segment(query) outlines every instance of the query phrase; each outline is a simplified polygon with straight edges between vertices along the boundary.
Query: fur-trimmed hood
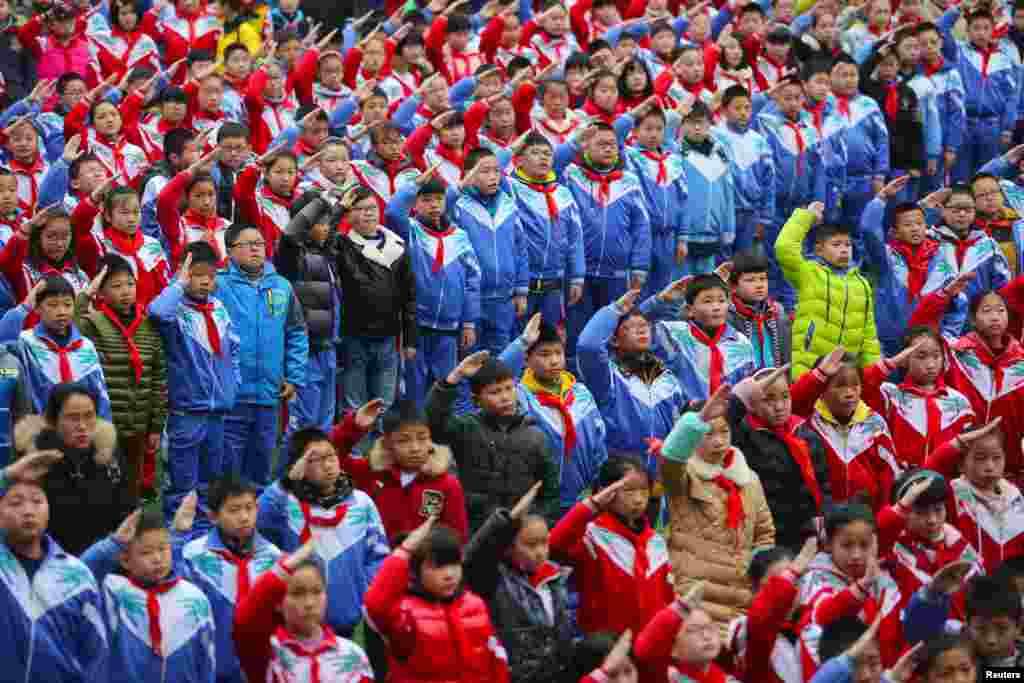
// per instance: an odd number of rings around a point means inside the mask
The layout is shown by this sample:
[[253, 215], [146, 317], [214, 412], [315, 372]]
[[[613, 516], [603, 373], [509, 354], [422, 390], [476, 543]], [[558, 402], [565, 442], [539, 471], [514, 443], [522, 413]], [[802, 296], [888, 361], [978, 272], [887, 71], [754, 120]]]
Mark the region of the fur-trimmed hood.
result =
[[[29, 415], [21, 419], [16, 423], [14, 431], [14, 442], [16, 453], [21, 456], [35, 449], [35, 440], [42, 431], [52, 427], [43, 416], [35, 415]], [[93, 444], [95, 448], [95, 460], [98, 465], [108, 465], [113, 461], [117, 440], [116, 430], [113, 424], [98, 417], [93, 437]]]
[[[430, 454], [420, 473], [428, 477], [435, 477], [443, 475], [449, 471], [453, 458], [450, 448], [434, 443]], [[368, 455], [369, 466], [372, 471], [377, 472], [388, 470], [396, 464], [395, 460], [384, 446], [383, 439], [379, 439], [374, 442]]]

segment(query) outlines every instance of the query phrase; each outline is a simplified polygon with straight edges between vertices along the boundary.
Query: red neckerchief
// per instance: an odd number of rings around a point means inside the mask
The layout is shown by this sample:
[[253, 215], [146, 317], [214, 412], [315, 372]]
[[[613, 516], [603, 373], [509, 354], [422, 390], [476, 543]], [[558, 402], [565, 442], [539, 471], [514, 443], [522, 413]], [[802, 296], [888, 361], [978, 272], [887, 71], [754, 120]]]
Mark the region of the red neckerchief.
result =
[[293, 152], [298, 158], [303, 159], [313, 156], [320, 151], [318, 147], [311, 145], [304, 139], [300, 136], [293, 148]]
[[819, 103], [813, 106], [805, 105], [805, 110], [812, 114], [814, 126], [820, 135], [823, 123], [824, 111], [827, 101], [826, 99], [822, 99]]
[[669, 153], [663, 153], [645, 149], [641, 149], [641, 154], [648, 159], [658, 163], [658, 172], [656, 182], [659, 185], [664, 185], [668, 183], [667, 172], [667, 168], [665, 162], [669, 157]]
[[881, 36], [881, 35], [887, 31], [886, 27], [877, 28], [869, 24], [866, 27], [869, 33], [877, 38]]
[[434, 149], [434, 151], [438, 156], [452, 164], [461, 171], [463, 169], [464, 161], [464, 150], [455, 150], [443, 144], [438, 144]]
[[7, 163], [14, 175], [23, 175], [27, 177], [30, 183], [30, 200], [27, 205], [30, 210], [37, 205], [38, 199], [38, 182], [35, 176], [44, 170], [46, 166], [38, 151], [32, 164], [25, 164], [13, 158]]
[[218, 555], [227, 562], [235, 566], [236, 570], [236, 596], [235, 605], [240, 604], [245, 596], [247, 595], [251, 586], [250, 571], [250, 562], [252, 559], [252, 555], [239, 556], [230, 550], [224, 549], [214, 549], [213, 552]]
[[805, 441], [794, 434], [796, 430], [803, 421], [791, 415], [786, 424], [780, 427], [774, 427], [769, 425], [753, 413], [748, 413], [746, 418], [749, 426], [756, 430], [763, 430], [771, 432], [784, 442], [790, 455], [797, 464], [805, 484], [815, 499], [818, 511], [821, 512], [822, 500], [822, 495], [811, 460], [809, 446]]
[[429, 120], [433, 119], [436, 115], [425, 103], [421, 103], [417, 109], [415, 113], [419, 115], [429, 121]]
[[521, 174], [517, 174], [517, 178], [521, 180], [531, 189], [542, 194], [546, 201], [549, 218], [552, 223], [556, 222], [559, 216], [559, 208], [554, 196], [558, 186], [557, 181], [543, 182], [531, 182], [526, 180], [525, 176]]
[[140, 383], [143, 372], [143, 364], [138, 347], [134, 340], [134, 335], [145, 318], [145, 311], [139, 303], [134, 306], [135, 316], [130, 325], [126, 327], [119, 316], [113, 311], [105, 301], [98, 300], [98, 310], [105, 315], [122, 335], [129, 352], [130, 363], [134, 371], [136, 384]]
[[1003, 23], [993, 28], [992, 39], [996, 41], [1000, 40], [1008, 35], [1009, 31], [1009, 23]]
[[764, 326], [767, 322], [776, 318], [776, 311], [775, 307], [771, 305], [767, 305], [763, 313], [756, 311], [742, 300], [742, 299], [734, 293], [732, 295], [732, 302], [738, 314], [743, 317], [749, 319], [755, 323], [756, 327], [757, 340], [758, 348], [763, 348], [764, 342]]
[[[711, 481], [724, 490], [727, 497], [726, 505], [727, 513], [726, 526], [731, 529], [737, 529], [740, 522], [746, 518], [740, 489], [736, 483], [719, 472]], [[722, 466], [723, 470], [729, 469], [734, 458], [734, 451], [730, 450], [727, 454]]]
[[989, 237], [993, 237], [993, 233], [998, 229], [1011, 229], [1014, 222], [1020, 218], [1015, 214], [1011, 216], [1006, 215], [1006, 209], [1004, 209], [1002, 215], [989, 219], [984, 218], [980, 215], [976, 216], [975, 225], [986, 233]]
[[696, 340], [708, 347], [710, 352], [709, 385], [709, 395], [713, 395], [722, 384], [724, 372], [724, 355], [717, 345], [727, 329], [727, 325], [721, 325], [712, 338], [709, 338], [699, 326], [691, 321], [690, 326], [691, 333]]
[[888, 246], [905, 260], [908, 270], [908, 302], [914, 301], [920, 294], [928, 278], [930, 260], [938, 251], [940, 246], [937, 241], [926, 238], [921, 244], [916, 247], [898, 240], [892, 240], [888, 242]]
[[927, 77], [932, 77], [936, 73], [943, 68], [944, 64], [944, 57], [940, 54], [937, 61], [933, 64], [924, 64], [923, 68], [925, 73]]
[[211, 349], [214, 355], [221, 355], [221, 341], [218, 327], [213, 315], [215, 308], [215, 304], [208, 302], [203, 303], [199, 302], [188, 302], [186, 305], [203, 314], [206, 326], [207, 334]]
[[909, 379], [905, 379], [899, 386], [900, 390], [908, 394], [925, 399], [926, 409], [926, 453], [930, 453], [941, 444], [934, 442], [941, 431], [941, 411], [937, 399], [946, 394], [946, 388], [941, 374], [937, 379], [934, 389], [929, 391], [912, 383]]
[[701, 93], [705, 90], [705, 83], [703, 80], [699, 80], [692, 84], [683, 83], [682, 81], [678, 81], [681, 87], [692, 95], [696, 100], [700, 98]]
[[548, 117], [544, 117], [537, 120], [537, 124], [555, 136], [556, 136], [559, 142], [565, 142], [565, 139], [578, 127], [580, 123], [578, 119], [574, 119], [568, 127], [563, 130], [558, 130], [549, 122], [553, 120]]
[[984, 51], [972, 44], [972, 47], [982, 56], [981, 71], [983, 79], [987, 79], [987, 73], [991, 57], [995, 53], [996, 49], [992, 44]]
[[146, 271], [144, 265], [138, 256], [138, 251], [143, 245], [145, 241], [145, 237], [141, 230], [136, 230], [132, 235], [128, 235], [123, 232], [112, 227], [108, 226], [104, 228], [104, 236], [111, 241], [116, 251], [122, 254], [129, 255], [134, 262], [138, 275]]
[[837, 103], [837, 109], [845, 119], [850, 119], [851, 114], [849, 105], [851, 97], [839, 95], [834, 95]]
[[142, 584], [133, 578], [128, 577], [129, 582], [137, 588], [145, 592], [147, 599], [146, 607], [149, 624], [149, 632], [151, 643], [151, 648], [158, 657], [163, 658], [164, 656], [162, 645], [162, 631], [160, 623], [160, 608], [158, 596], [166, 593], [176, 586], [180, 579], [175, 578], [155, 586], [149, 587]]
[[239, 78], [232, 76], [228, 73], [224, 72], [222, 78], [226, 82], [239, 93], [245, 93], [248, 89], [249, 82], [251, 74], [243, 78]]
[[[193, 226], [200, 227], [203, 231], [203, 235], [202, 240], [208, 243], [214, 250], [218, 257], [218, 261], [222, 261], [226, 256], [222, 254], [219, 241], [217, 238], [218, 229], [220, 225], [220, 221], [218, 216], [203, 216], [191, 209], [187, 209], [183, 217], [186, 226]], [[187, 238], [183, 235], [182, 240], [187, 242]]]
[[319, 644], [314, 649], [309, 650], [282, 626], [278, 627], [274, 634], [280, 644], [297, 657], [310, 659], [310, 683], [321, 683], [319, 656], [336, 647], [336, 636], [327, 625], [322, 625], [323, 636]]
[[122, 149], [128, 144], [127, 138], [123, 135], [119, 135], [119, 140], [109, 138], [95, 130], [95, 140], [109, 148], [113, 157], [114, 167], [111, 171], [112, 176], [120, 174], [125, 180], [127, 177], [126, 160]]
[[957, 239], [957, 241], [953, 243], [958, 266], [962, 267], [964, 258], [968, 249], [975, 245], [982, 238], [969, 236], [965, 239]]
[[566, 462], [571, 461], [577, 437], [574, 421], [570, 409], [574, 402], [574, 393], [571, 388], [561, 396], [547, 392], [540, 391], [534, 392], [534, 396], [542, 406], [556, 409], [562, 417], [564, 433], [563, 441], [564, 447], [564, 457]]
[[546, 582], [550, 579], [557, 576], [561, 573], [559, 568], [551, 562], [546, 562], [540, 567], [529, 578], [530, 584], [535, 589]]
[[324, 517], [319, 517], [312, 514], [310, 503], [302, 501], [300, 505], [304, 520], [304, 526], [300, 535], [300, 544], [306, 543], [311, 537], [311, 527], [336, 527], [343, 521], [348, 509], [348, 504], [338, 506], [330, 516]]
[[[931, 577], [949, 563], [960, 560], [967, 542], [962, 536], [952, 545], [947, 545], [946, 540], [945, 529], [941, 540], [936, 541], [922, 538], [907, 529], [897, 538], [901, 545], [913, 555], [915, 567]], [[933, 556], [929, 558], [929, 550]]]
[[[392, 69], [390, 74], [400, 86], [402, 90], [402, 94], [403, 98], [409, 97], [413, 94], [420, 83], [418, 73], [411, 70], [403, 73]], [[407, 83], [400, 77], [406, 75], [412, 75], [412, 84]]]
[[895, 118], [898, 112], [899, 106], [899, 87], [897, 82], [889, 82], [884, 85], [886, 93], [883, 107], [887, 117], [891, 120]]
[[797, 158], [796, 171], [797, 176], [802, 175], [803, 167], [803, 160], [806, 144], [801, 131], [799, 123], [792, 121], [787, 117], [784, 124], [793, 131], [797, 147], [798, 154]]
[[39, 338], [50, 351], [57, 354], [59, 359], [59, 364], [60, 382], [63, 383], [73, 381], [73, 375], [69, 357], [70, 353], [77, 350], [82, 347], [85, 342], [80, 338], [71, 342], [65, 347], [60, 346], [48, 337], [39, 336]]
[[1024, 359], [1024, 351], [1018, 341], [1007, 335], [1005, 347], [997, 356], [977, 332], [970, 332], [952, 344], [955, 351], [972, 350], [982, 364], [993, 371], [993, 379], [994, 395], [998, 396], [1002, 389], [1006, 369], [1012, 365]]
[[613, 125], [616, 117], [616, 112], [608, 112], [603, 109], [599, 108], [593, 100], [587, 99], [582, 108], [582, 111], [590, 117], [594, 118], [595, 117], [601, 121], [609, 125]]
[[445, 264], [445, 255], [444, 242], [446, 237], [454, 234], [456, 228], [450, 227], [442, 230], [434, 229], [423, 224], [425, 231], [436, 240], [435, 256], [431, 268], [432, 273], [439, 273]]
[[612, 183], [623, 178], [623, 173], [621, 169], [617, 169], [604, 173], [599, 173], [580, 162], [579, 166], [582, 172], [590, 181], [599, 185], [598, 192], [598, 198], [601, 206], [607, 206], [611, 196], [610, 188]]

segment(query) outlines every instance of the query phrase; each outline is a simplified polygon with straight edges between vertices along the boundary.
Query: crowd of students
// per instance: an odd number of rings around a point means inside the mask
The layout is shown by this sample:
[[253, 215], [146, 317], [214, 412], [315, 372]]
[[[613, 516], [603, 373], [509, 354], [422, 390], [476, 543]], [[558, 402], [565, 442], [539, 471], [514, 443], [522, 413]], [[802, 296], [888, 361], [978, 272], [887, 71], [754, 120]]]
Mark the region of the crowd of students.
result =
[[1024, 665], [1024, 184], [1024, 7], [986, 0], [930, 6], [918, 0], [647, 0], [387, 0], [379, 11], [321, 26], [306, 17], [298, 0], [47, 0], [29, 7], [0, 0], [0, 619], [0, 680], [202, 683], [490, 683], [969, 683], [987, 667]]

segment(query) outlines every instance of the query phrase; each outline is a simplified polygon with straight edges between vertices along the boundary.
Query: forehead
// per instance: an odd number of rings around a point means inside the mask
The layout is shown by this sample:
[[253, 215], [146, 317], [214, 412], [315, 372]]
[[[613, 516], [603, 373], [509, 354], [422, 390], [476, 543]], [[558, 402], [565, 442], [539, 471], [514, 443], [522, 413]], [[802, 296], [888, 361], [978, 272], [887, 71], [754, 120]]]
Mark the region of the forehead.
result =
[[407, 437], [430, 436], [430, 432], [429, 428], [426, 424], [414, 422], [400, 424], [391, 434], [394, 437]]
[[254, 228], [246, 228], [238, 232], [236, 237], [236, 241], [252, 240], [261, 238], [262, 234]]
[[721, 287], [713, 287], [699, 292], [694, 299], [694, 304], [717, 302], [725, 298], [726, 293]]
[[134, 548], [159, 546], [169, 543], [170, 538], [169, 533], [166, 529], [151, 529], [136, 535], [130, 546]]

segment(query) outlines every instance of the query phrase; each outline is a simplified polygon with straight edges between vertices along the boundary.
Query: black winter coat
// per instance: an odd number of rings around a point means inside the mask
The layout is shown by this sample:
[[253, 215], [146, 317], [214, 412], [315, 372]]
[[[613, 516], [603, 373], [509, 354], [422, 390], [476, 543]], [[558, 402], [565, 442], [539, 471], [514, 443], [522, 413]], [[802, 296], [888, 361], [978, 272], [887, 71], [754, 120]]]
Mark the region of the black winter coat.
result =
[[[730, 400], [729, 421], [732, 428], [732, 444], [744, 454], [750, 468], [759, 475], [774, 522], [776, 545], [798, 550], [813, 528], [813, 519], [819, 515], [816, 499], [806, 485], [802, 473], [783, 440], [769, 430], [755, 430], [746, 418], [747, 412], [742, 402], [737, 397]], [[831, 505], [831, 486], [826, 455], [818, 443], [809, 444], [810, 455], [822, 499], [822, 512]]]
[[530, 577], [504, 561], [504, 553], [514, 542], [517, 531], [507, 509], [498, 509], [490, 516], [468, 544], [464, 563], [466, 580], [471, 589], [486, 601], [497, 633], [507, 652], [512, 683], [545, 683], [564, 680], [568, 671], [573, 649], [572, 644], [573, 631], [567, 589], [568, 570], [558, 570], [542, 581], [541, 586], [549, 590], [552, 600], [552, 615], [548, 615], [538, 590], [531, 585]]

